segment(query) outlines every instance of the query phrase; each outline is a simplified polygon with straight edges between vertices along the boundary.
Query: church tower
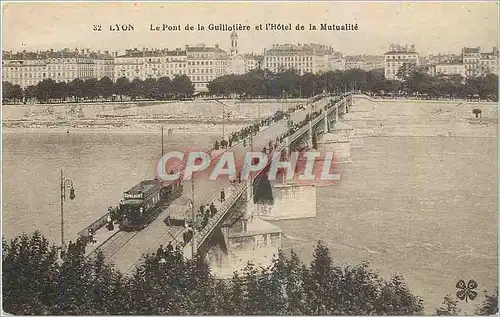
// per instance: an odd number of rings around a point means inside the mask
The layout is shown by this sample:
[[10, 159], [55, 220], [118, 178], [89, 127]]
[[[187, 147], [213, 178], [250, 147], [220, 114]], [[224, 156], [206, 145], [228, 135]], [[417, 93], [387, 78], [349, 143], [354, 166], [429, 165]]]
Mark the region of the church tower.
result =
[[233, 56], [238, 54], [238, 37], [235, 31], [233, 31], [230, 36], [231, 45], [231, 49], [230, 52]]

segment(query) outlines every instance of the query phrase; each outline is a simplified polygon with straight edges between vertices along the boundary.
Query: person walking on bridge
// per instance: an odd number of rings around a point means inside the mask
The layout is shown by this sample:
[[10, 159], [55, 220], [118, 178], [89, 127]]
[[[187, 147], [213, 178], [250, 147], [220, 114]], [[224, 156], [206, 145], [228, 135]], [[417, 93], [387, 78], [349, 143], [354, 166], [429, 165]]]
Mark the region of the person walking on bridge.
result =
[[225, 201], [225, 193], [223, 188], [220, 193], [220, 201], [223, 202]]
[[166, 249], [168, 253], [168, 254], [172, 254], [172, 253], [174, 249], [171, 243], [172, 242], [169, 242], [166, 248]]
[[212, 203], [214, 202], [212, 202], [209, 208], [210, 208], [210, 215], [213, 217], [217, 212], [217, 210], [214, 204]]
[[88, 242], [94, 244], [97, 242], [94, 238], [93, 233], [93, 232], [92, 228], [89, 228], [88, 231]]
[[163, 245], [160, 245], [158, 249], [157, 250], [156, 254], [157, 258], [161, 259], [162, 257], [163, 259], [164, 255]]

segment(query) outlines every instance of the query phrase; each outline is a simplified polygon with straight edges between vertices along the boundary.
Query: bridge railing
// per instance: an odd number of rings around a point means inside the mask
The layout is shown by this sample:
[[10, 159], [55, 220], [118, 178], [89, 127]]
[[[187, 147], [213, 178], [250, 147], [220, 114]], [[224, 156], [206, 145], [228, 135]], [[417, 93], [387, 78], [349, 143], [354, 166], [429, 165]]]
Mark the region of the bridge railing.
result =
[[79, 237], [83, 236], [87, 236], [88, 234], [89, 229], [91, 229], [94, 233], [98, 230], [106, 225], [108, 216], [109, 216], [109, 212], [106, 212], [106, 213], [91, 224], [79, 232], [78, 231], [78, 235]]
[[[235, 191], [222, 205], [214, 216], [210, 218], [205, 227], [197, 233], [196, 249], [199, 249], [210, 235], [215, 227], [218, 225], [233, 205], [247, 189], [247, 182], [240, 183], [235, 187]], [[267, 162], [277, 158], [285, 148], [289, 145], [289, 143], [295, 140], [304, 133], [308, 131], [309, 128], [308, 123], [288, 137], [289, 139], [288, 145], [284, 142], [281, 142], [273, 151], [270, 155], [271, 159]], [[326, 110], [328, 113], [332, 111], [340, 105], [346, 96], [345, 96], [333, 106]], [[312, 124], [315, 125], [324, 118], [320, 115], [312, 120]], [[224, 186], [224, 188], [232, 184], [229, 180]], [[252, 181], [258, 176], [258, 175], [252, 177]]]

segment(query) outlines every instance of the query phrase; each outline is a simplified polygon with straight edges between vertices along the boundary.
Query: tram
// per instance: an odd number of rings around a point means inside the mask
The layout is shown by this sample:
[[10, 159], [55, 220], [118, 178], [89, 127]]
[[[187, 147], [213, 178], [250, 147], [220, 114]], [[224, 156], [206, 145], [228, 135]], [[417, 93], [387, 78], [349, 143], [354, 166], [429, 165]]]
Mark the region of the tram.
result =
[[124, 193], [124, 198], [120, 203], [116, 217], [120, 230], [127, 231], [137, 231], [144, 228], [156, 218], [165, 207], [169, 205], [172, 201], [181, 196], [183, 188], [180, 180], [176, 180], [172, 182], [163, 182], [156, 179], [154, 180], [146, 180], [142, 181]]

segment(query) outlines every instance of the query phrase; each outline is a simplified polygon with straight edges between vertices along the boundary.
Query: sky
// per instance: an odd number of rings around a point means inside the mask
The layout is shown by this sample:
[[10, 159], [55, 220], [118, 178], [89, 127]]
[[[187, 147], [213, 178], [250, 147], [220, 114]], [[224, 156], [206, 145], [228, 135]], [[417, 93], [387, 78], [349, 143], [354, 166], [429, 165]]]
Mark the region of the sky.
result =
[[[195, 2], [143, 3], [124, 2], [118, 3], [68, 2], [39, 3], [35, 2], [15, 3], [2, 3], [2, 50], [31, 51], [50, 49], [75, 48], [117, 52], [121, 53], [128, 48], [175, 48], [200, 43], [212, 46], [216, 44], [228, 51], [230, 44], [228, 31], [184, 31], [186, 23], [193, 25], [226, 24], [240, 23], [251, 26], [251, 31], [237, 31], [239, 53], [260, 53], [276, 44], [318, 43], [331, 46], [345, 54], [369, 54], [380, 55], [387, 52], [390, 44], [414, 44], [421, 55], [432, 53], [459, 53], [463, 46], [480, 46], [483, 51], [491, 51], [492, 47], [498, 47], [498, 3], [490, 2], [255, 2]], [[358, 31], [332, 31], [309, 31], [309, 24], [321, 24], [358, 24]], [[305, 26], [306, 30], [278, 31], [257, 31], [255, 26], [267, 23], [291, 23], [293, 28], [298, 24]], [[111, 24], [133, 24], [134, 32], [115, 32], [108, 30]], [[151, 25], [181, 25], [182, 31], [150, 31]], [[101, 25], [102, 31], [93, 31], [93, 25]]]

